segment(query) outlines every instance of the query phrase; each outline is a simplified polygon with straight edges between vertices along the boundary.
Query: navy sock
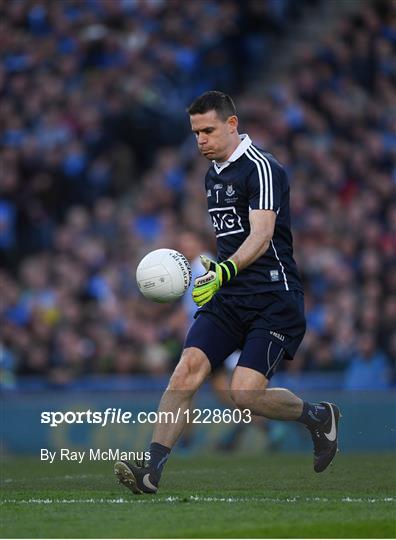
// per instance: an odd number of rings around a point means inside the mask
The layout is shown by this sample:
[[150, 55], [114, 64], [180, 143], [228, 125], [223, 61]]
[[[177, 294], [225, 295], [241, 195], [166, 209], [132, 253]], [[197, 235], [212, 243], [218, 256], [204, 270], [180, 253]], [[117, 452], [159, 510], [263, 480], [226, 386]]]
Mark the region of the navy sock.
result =
[[306, 425], [310, 428], [315, 428], [326, 421], [329, 417], [330, 413], [327, 407], [321, 404], [316, 404], [307, 402], [303, 402], [303, 410], [301, 416], [296, 420]]
[[150, 455], [150, 460], [148, 465], [150, 472], [150, 478], [158, 485], [162, 472], [170, 453], [171, 449], [159, 443], [152, 442], [149, 449]]

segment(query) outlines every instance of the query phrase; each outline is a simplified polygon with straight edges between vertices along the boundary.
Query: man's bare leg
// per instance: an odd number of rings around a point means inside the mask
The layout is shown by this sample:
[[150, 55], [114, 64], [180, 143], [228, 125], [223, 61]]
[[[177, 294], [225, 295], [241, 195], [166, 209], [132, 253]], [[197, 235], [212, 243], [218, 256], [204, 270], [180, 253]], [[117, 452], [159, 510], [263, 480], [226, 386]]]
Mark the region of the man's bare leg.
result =
[[249, 408], [253, 414], [266, 417], [270, 419], [287, 420], [296, 420], [301, 416], [303, 408], [303, 400], [288, 390], [283, 388], [279, 388], [267, 389], [269, 380], [262, 374], [252, 369], [244, 367], [237, 366], [234, 372], [231, 385], [231, 396], [239, 408]]
[[150, 446], [150, 461], [148, 466], [140, 466], [121, 461], [115, 462], [114, 471], [120, 482], [135, 493], [156, 493], [163, 468], [168, 458], [170, 452], [183, 430], [187, 419], [185, 412], [190, 406], [193, 395], [201, 385], [210, 372], [211, 368], [208, 358], [199, 348], [191, 347], [184, 350], [160, 402], [158, 411], [160, 421], [155, 424], [152, 442]]
[[155, 424], [152, 441], [163, 445], [167, 447], [172, 448], [177, 441], [186, 423], [186, 418], [185, 411], [189, 409], [193, 397], [195, 393], [212, 370], [207, 356], [200, 349], [191, 347], [184, 350], [180, 360], [170, 380], [167, 388], [162, 397], [159, 405], [158, 412], [172, 412], [167, 418], [174, 420]]
[[340, 416], [340, 412], [337, 406], [331, 403], [325, 402], [318, 404], [312, 404], [304, 401], [287, 389], [281, 388], [275, 388], [267, 389], [269, 380], [260, 372], [246, 367], [237, 366], [234, 372], [231, 387], [231, 396], [237, 406], [241, 409], [250, 409], [253, 414], [260, 415], [270, 419], [285, 420], [293, 420], [303, 423], [310, 430], [314, 445], [314, 468], [315, 472], [321, 472], [329, 465], [338, 449], [337, 444], [338, 421]]

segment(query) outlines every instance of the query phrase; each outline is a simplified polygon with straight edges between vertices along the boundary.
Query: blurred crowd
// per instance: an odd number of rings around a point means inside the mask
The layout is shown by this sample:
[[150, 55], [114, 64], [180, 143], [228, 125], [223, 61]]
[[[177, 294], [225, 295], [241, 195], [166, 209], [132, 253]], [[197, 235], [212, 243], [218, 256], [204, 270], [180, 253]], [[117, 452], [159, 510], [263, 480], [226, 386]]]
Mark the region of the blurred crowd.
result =
[[360, 13], [339, 20], [338, 29], [302, 51], [292, 70], [260, 97], [248, 94], [248, 81], [264, 71], [271, 35], [284, 32], [296, 3], [286, 0], [185, 2], [181, 0], [70, 0], [62, 2], [15, 0], [1, 3], [0, 33], [1, 160], [0, 199], [0, 358], [4, 386], [12, 387], [20, 375], [41, 376], [51, 385], [67, 385], [82, 376], [96, 374], [166, 374], [177, 360], [192, 314], [184, 302], [166, 305], [150, 303], [139, 294], [135, 280], [136, 265], [147, 252], [158, 247], [176, 248], [193, 261], [201, 249], [215, 253], [215, 240], [207, 214], [203, 180], [208, 164], [196, 151], [194, 138], [190, 136], [185, 107], [201, 92], [214, 87], [233, 94], [239, 111], [241, 132], [247, 132], [255, 143], [271, 152], [285, 165], [290, 178], [295, 254], [305, 286], [308, 332], [296, 359], [281, 368], [296, 373], [339, 370], [346, 388], [386, 388], [395, 383], [396, 341], [396, 3], [381, 1], [361, 4]]

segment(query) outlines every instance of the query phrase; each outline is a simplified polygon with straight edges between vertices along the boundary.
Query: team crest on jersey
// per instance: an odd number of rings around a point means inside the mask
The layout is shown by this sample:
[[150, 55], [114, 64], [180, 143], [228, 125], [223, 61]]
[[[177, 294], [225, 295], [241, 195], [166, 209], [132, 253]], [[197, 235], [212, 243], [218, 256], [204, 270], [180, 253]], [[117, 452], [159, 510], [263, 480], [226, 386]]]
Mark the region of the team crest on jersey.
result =
[[226, 191], [226, 195], [230, 197], [235, 194], [235, 189], [234, 191], [233, 186], [232, 184], [228, 184], [227, 187]]

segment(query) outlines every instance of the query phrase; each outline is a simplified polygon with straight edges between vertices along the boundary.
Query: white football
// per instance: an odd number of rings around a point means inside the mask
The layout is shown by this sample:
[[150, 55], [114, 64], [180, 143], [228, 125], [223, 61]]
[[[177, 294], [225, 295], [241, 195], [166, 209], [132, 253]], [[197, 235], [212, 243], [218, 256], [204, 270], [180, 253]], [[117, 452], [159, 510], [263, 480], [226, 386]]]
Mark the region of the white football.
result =
[[147, 298], [153, 301], [161, 303], [171, 302], [180, 298], [189, 287], [191, 282], [191, 266], [183, 254], [171, 249], [158, 249], [149, 253], [142, 259], [137, 268], [136, 275], [137, 284], [142, 294]]

